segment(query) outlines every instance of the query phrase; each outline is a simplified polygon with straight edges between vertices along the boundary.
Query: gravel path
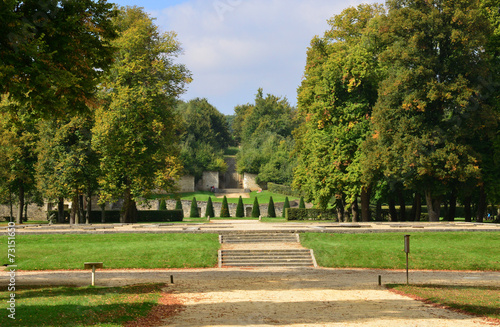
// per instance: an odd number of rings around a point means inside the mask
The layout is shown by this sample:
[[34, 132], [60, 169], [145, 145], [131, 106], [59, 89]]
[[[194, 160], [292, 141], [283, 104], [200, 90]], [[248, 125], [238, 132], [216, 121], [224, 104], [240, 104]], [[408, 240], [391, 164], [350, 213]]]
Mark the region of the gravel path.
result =
[[[390, 292], [378, 285], [378, 275], [382, 277], [382, 283], [404, 283], [406, 279], [405, 271], [395, 270], [305, 268], [300, 269], [266, 268], [253, 269], [233, 268], [212, 268], [208, 269], [142, 270], [103, 270], [96, 273], [97, 284], [106, 286], [156, 282], [166, 283], [165, 291], [184, 305], [182, 310], [164, 320], [164, 326], [437, 326], [482, 326], [489, 323], [485, 320], [438, 308]], [[500, 286], [500, 272], [411, 271], [409, 283], [424, 283], [454, 285], [481, 285]], [[16, 284], [61, 285], [81, 286], [90, 284], [90, 271], [68, 271], [34, 272], [18, 272]], [[0, 272], [0, 283], [7, 283], [8, 275], [4, 272]], [[174, 284], [169, 283], [172, 275], [174, 279]]]

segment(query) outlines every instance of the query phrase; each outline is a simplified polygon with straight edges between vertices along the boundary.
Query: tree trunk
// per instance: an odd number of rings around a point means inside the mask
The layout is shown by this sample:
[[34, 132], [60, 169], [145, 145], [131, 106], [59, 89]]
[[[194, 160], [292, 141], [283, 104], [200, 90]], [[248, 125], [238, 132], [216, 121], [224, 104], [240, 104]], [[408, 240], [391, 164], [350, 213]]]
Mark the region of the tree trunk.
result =
[[65, 218], [64, 215], [64, 198], [62, 197], [60, 197], [58, 203], [58, 223], [64, 223]]
[[465, 221], [467, 222], [471, 222], [472, 220], [471, 201], [471, 196], [466, 196], [464, 200], [464, 207]]
[[85, 219], [84, 214], [84, 197], [81, 193], [78, 197], [78, 215], [79, 223], [82, 224], [83, 224]]
[[78, 196], [79, 195], [75, 194], [72, 199], [72, 204], [70, 216], [70, 224], [78, 224], [76, 217], [76, 216], [78, 209]]
[[352, 221], [354, 222], [358, 222], [359, 218], [359, 207], [357, 199], [357, 195], [351, 206], [352, 216]]
[[16, 219], [16, 224], [22, 224], [23, 217], [24, 201], [24, 192], [25, 194], [24, 183], [22, 182], [20, 182], [19, 189], [19, 200], [18, 215]]
[[375, 219], [377, 221], [383, 221], [382, 214], [382, 204], [380, 200], [378, 200], [376, 204], [376, 208]]
[[406, 208], [404, 194], [402, 187], [398, 187], [397, 192], [399, 203], [400, 210], [399, 215], [399, 220], [402, 221], [406, 221]]
[[420, 221], [421, 211], [421, 196], [419, 193], [415, 193], [412, 207], [410, 220], [411, 219], [413, 221]]
[[90, 188], [89, 189], [86, 198], [86, 207], [85, 223], [88, 224], [90, 223], [90, 218], [92, 205], [92, 201], [91, 197]]
[[137, 223], [138, 213], [135, 200], [133, 200], [130, 191], [130, 189], [127, 189], [125, 193], [124, 200], [124, 206], [123, 206], [120, 218], [121, 223]]
[[456, 216], [456, 209], [457, 195], [457, 191], [455, 187], [452, 189], [452, 193], [450, 195], [449, 202], [449, 206], [447, 216], [447, 221], [454, 221]]
[[479, 199], [477, 212], [476, 217], [476, 222], [483, 222], [486, 212], [487, 208], [486, 197], [485, 191], [484, 184], [481, 184], [479, 192]]
[[395, 206], [395, 202], [393, 198], [391, 196], [388, 201], [389, 209], [389, 220], [394, 222], [397, 221], [398, 221], [398, 217], [397, 212]]
[[426, 197], [426, 201], [428, 212], [429, 221], [432, 222], [438, 222], [440, 217], [441, 203], [441, 199], [437, 197], [433, 197], [430, 192], [430, 190], [427, 190], [425, 195]]
[[12, 193], [9, 189], [9, 198], [10, 214], [10, 222], [13, 222], [14, 221], [13, 204]]
[[344, 220], [344, 207], [342, 199], [338, 199], [336, 200], [337, 206], [337, 216], [338, 222], [343, 222]]
[[363, 187], [361, 191], [361, 212], [362, 220], [363, 222], [367, 222], [371, 221], [370, 202], [371, 187]]
[[105, 209], [105, 203], [104, 203], [100, 206], [101, 208], [101, 223], [105, 223], [106, 218]]

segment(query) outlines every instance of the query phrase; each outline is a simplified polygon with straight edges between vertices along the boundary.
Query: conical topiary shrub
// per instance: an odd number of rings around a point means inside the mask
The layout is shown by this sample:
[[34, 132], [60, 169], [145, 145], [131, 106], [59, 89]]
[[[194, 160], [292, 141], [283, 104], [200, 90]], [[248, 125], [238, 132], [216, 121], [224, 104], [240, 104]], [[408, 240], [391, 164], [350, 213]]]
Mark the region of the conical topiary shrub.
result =
[[282, 217], [285, 218], [286, 218], [286, 209], [291, 207], [290, 206], [290, 205], [288, 197], [286, 197], [284, 203]]
[[213, 218], [215, 216], [214, 211], [213, 204], [211, 198], [212, 197], [209, 197], [207, 202], [207, 206], [206, 210], [205, 217], [209, 217]]
[[272, 218], [276, 217], [276, 215], [274, 203], [272, 196], [271, 196], [269, 200], [268, 209], [268, 214], [267, 216]]
[[258, 218], [260, 215], [260, 210], [259, 203], [257, 197], [255, 197], [255, 198], [252, 209], [252, 217], [254, 218]]
[[303, 197], [300, 197], [299, 208], [300, 209], [305, 209], [305, 205]]
[[197, 202], [195, 197], [193, 197], [191, 204], [190, 213], [190, 217], [194, 218], [198, 218], [200, 217], [198, 209]]
[[[175, 210], [181, 210], [183, 212], [182, 202], [181, 201], [179, 197], [176, 202]], [[184, 216], [184, 213], [183, 214]]]
[[238, 202], [236, 212], [236, 217], [243, 217], [245, 216], [244, 211], [244, 207], [242, 198], [240, 195]]
[[164, 210], [168, 209], [166, 207], [166, 203], [165, 199], [162, 199], [160, 202], [159, 206], [159, 210]]
[[221, 218], [225, 218], [230, 217], [229, 208], [228, 209], [228, 204], [226, 196], [224, 196], [222, 203], [221, 211], [220, 216]]

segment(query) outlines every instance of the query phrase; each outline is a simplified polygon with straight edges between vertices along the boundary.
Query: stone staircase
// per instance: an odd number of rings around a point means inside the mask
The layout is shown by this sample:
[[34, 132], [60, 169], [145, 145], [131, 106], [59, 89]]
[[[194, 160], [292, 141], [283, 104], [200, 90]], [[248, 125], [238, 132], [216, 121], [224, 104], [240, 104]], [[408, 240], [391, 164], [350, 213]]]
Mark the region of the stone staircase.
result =
[[313, 252], [314, 251], [300, 247], [298, 234], [286, 233], [274, 233], [237, 233], [220, 235], [220, 241], [223, 245], [219, 253], [219, 267], [317, 267]]

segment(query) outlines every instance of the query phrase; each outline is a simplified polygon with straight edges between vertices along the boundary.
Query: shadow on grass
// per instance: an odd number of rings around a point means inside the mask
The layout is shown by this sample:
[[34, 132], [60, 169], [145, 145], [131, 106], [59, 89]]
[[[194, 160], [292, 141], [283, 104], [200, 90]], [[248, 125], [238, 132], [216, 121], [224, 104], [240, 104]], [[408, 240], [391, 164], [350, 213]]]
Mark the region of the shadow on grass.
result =
[[396, 293], [400, 294], [434, 305], [443, 306], [456, 311], [473, 315], [487, 317], [500, 323], [500, 300], [498, 296], [500, 293], [500, 287], [490, 286], [454, 285], [439, 285], [427, 284], [415, 285], [393, 284], [388, 284], [387, 288]]

